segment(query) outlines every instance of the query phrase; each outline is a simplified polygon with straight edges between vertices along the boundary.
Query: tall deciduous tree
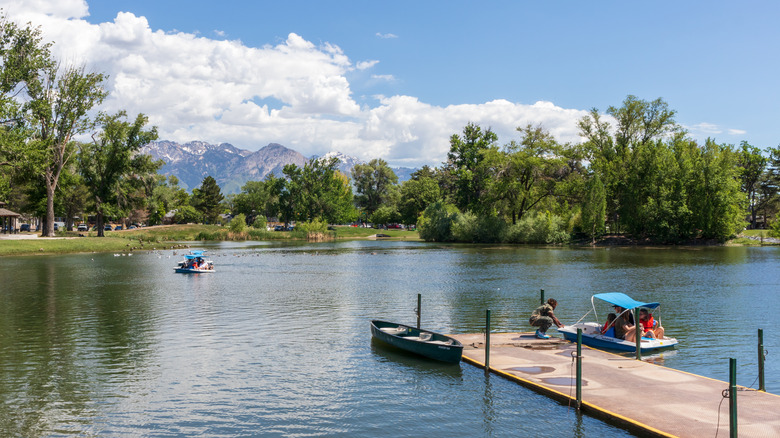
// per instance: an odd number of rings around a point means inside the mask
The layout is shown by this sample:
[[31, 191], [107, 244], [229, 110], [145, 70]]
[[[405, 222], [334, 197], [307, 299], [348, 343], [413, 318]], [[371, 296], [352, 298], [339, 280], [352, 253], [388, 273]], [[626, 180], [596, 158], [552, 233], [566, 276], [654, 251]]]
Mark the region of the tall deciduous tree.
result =
[[133, 123], [128, 122], [124, 110], [114, 115], [101, 114], [97, 119], [102, 131], [94, 134], [92, 142], [81, 145], [79, 156], [80, 171], [95, 203], [98, 236], [102, 237], [104, 221], [107, 212], [120, 210], [120, 204], [131, 204], [129, 198], [137, 188], [133, 182], [139, 182], [141, 174], [154, 173], [159, 165], [151, 165], [149, 155], [137, 154], [141, 147], [157, 138], [157, 131], [155, 126], [148, 130], [144, 129], [148, 119], [142, 114], [138, 114]]
[[101, 103], [107, 94], [102, 88], [105, 78], [103, 74], [85, 72], [84, 68], [72, 68], [60, 69], [57, 65], [39, 69], [37, 76], [27, 81], [27, 92], [30, 98], [28, 115], [31, 128], [34, 132], [30, 143], [36, 150], [39, 163], [36, 169], [41, 176], [46, 189], [47, 203], [44, 236], [52, 236], [54, 219], [54, 199], [60, 176], [76, 149], [72, 138], [91, 129], [93, 123], [88, 113], [92, 108]]
[[740, 178], [742, 191], [746, 194], [747, 198], [748, 212], [750, 216], [751, 228], [756, 229], [756, 218], [761, 200], [760, 193], [761, 186], [760, 182], [766, 168], [768, 160], [762, 153], [760, 149], [751, 145], [747, 142], [743, 140], [738, 155], [739, 177]]
[[606, 195], [604, 187], [598, 175], [596, 173], [588, 180], [586, 196], [583, 202], [581, 213], [582, 230], [586, 234], [595, 242], [595, 238], [602, 235], [605, 231], [606, 199]]
[[441, 192], [439, 186], [434, 178], [434, 173], [428, 166], [424, 166], [423, 168], [413, 173], [410, 179], [404, 182], [401, 187], [400, 206], [399, 210], [402, 222], [407, 225], [416, 224], [420, 215], [431, 204], [441, 199]]
[[496, 143], [498, 139], [497, 135], [490, 129], [484, 130], [476, 124], [470, 123], [463, 129], [463, 137], [455, 134], [450, 138], [450, 148], [444, 168], [444, 175], [445, 188], [457, 207], [464, 211], [468, 210], [477, 213], [492, 210], [492, 205], [485, 204], [488, 181], [492, 176], [483, 172], [484, 168], [481, 165], [488, 150], [497, 149]]
[[356, 204], [363, 209], [369, 217], [380, 207], [389, 202], [393, 197], [398, 179], [396, 175], [384, 160], [380, 159], [373, 159], [367, 164], [356, 164], [352, 170], [352, 176], [357, 194], [355, 198]]

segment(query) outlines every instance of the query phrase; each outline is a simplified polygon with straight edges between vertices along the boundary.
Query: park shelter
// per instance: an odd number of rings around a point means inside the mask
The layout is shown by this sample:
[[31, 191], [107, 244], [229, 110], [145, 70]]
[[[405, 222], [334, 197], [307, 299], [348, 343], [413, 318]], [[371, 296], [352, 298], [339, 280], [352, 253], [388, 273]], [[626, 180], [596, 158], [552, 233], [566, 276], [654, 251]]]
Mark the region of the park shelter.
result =
[[7, 203], [0, 201], [0, 225], [3, 233], [11, 232], [11, 230], [18, 230], [18, 221], [21, 215], [19, 214], [4, 208]]

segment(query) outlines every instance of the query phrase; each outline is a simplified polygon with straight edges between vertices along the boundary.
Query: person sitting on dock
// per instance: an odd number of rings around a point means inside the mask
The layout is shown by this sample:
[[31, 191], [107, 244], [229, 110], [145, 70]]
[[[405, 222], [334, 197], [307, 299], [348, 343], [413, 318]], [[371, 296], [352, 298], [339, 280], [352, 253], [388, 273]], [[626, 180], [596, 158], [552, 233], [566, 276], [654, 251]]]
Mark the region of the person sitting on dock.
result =
[[557, 301], [551, 297], [546, 303], [536, 308], [533, 312], [529, 320], [530, 325], [533, 326], [540, 327], [535, 331], [535, 336], [540, 339], [550, 339], [546, 332], [553, 324], [560, 328], [565, 326], [554, 316], [554, 310], [557, 306]]
[[643, 336], [651, 338], [656, 338], [663, 339], [665, 331], [663, 327], [658, 323], [654, 319], [651, 313], [647, 309], [643, 308], [639, 310], [639, 318], [642, 325], [644, 334]]

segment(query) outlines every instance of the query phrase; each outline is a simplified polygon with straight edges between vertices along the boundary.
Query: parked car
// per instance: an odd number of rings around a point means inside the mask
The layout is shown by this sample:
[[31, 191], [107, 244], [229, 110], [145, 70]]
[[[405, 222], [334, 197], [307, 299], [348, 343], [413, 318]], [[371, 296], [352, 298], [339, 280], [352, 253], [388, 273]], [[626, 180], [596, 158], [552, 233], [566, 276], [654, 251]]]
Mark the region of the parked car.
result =
[[106, 224], [104, 227], [104, 231], [112, 231], [112, 226], [110, 224]]
[[84, 232], [88, 231], [88, 226], [85, 224], [79, 224], [77, 228], [77, 231], [80, 232]]
[[128, 230], [132, 229], [136, 229], [138, 227], [135, 225], [130, 225], [128, 228]]
[[28, 232], [31, 231], [30, 225], [28, 224], [21, 224], [20, 227], [20, 231], [24, 232]]
[[274, 231], [284, 231], [285, 229], [285, 227], [281, 225], [277, 225], [274, 227]]
[[120, 230], [124, 229], [123, 228], [123, 226], [121, 225], [117, 225], [114, 229], [115, 231]]
[[59, 225], [56, 223], [54, 223], [53, 227], [54, 231], [58, 231], [59, 229]]

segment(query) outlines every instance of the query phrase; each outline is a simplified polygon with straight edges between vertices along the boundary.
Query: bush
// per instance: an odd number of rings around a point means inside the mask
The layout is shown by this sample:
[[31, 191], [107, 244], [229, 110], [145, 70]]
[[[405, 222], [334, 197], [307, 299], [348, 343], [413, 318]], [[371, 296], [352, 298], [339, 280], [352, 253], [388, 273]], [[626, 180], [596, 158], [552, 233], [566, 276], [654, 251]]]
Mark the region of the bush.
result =
[[438, 201], [428, 206], [423, 213], [418, 223], [418, 231], [421, 238], [427, 241], [433, 241], [444, 242], [453, 240], [452, 230], [452, 226], [460, 213], [455, 205], [448, 204], [443, 201]]
[[454, 240], [461, 242], [484, 243], [495, 243], [503, 241], [506, 233], [506, 224], [504, 220], [495, 216], [477, 216], [470, 212], [459, 214], [452, 225], [452, 235]]
[[229, 224], [229, 228], [230, 232], [235, 233], [243, 233], [246, 228], [246, 218], [244, 214], [240, 213], [232, 218]]
[[516, 224], [509, 227], [506, 237], [506, 241], [510, 243], [554, 244], [565, 243], [569, 241], [570, 235], [567, 229], [568, 221], [561, 217], [548, 212], [544, 213], [527, 214]]
[[252, 223], [252, 227], [256, 229], [260, 229], [263, 230], [267, 228], [267, 220], [265, 216], [263, 215], [257, 215]]

